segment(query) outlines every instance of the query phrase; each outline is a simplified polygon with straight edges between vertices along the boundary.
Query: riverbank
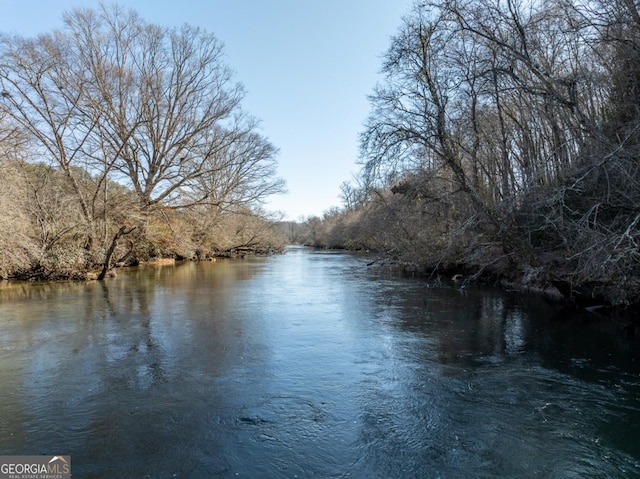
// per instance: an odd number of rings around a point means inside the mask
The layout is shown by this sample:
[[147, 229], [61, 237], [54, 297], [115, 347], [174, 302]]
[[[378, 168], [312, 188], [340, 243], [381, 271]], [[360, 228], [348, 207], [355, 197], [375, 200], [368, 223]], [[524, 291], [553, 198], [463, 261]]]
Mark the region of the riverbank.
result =
[[[498, 287], [506, 292], [516, 294], [532, 294], [540, 297], [551, 303], [559, 306], [568, 314], [583, 312], [590, 314], [595, 318], [618, 321], [625, 330], [640, 334], [640, 293], [636, 296], [636, 300], [623, 303], [612, 301], [619, 293], [617, 284], [589, 283], [579, 284], [571, 281], [569, 277], [560, 271], [551, 271], [542, 267], [524, 269], [512, 268], [497, 268], [481, 267], [476, 264], [458, 263], [452, 264], [448, 263], [430, 264], [401, 260], [393, 252], [378, 250], [366, 250], [375, 257], [367, 265], [371, 267], [393, 267], [408, 275], [422, 277], [426, 280], [437, 280], [453, 284], [462, 289], [472, 284]], [[632, 277], [627, 280], [626, 288], [635, 288], [640, 291], [640, 277]], [[340, 250], [361, 251], [361, 249], [331, 248]]]
[[[105, 271], [104, 277], [117, 277], [117, 271], [122, 268], [145, 266], [169, 265], [181, 261], [213, 261], [224, 258], [242, 258], [248, 256], [267, 256], [284, 252], [284, 246], [272, 246], [240, 247], [232, 248], [225, 250], [216, 250], [205, 253], [201, 251], [189, 257], [174, 255], [170, 257], [154, 257], [143, 259], [131, 256], [124, 261], [116, 262]], [[44, 266], [40, 263], [30, 268], [16, 271], [12, 274], [0, 279], [7, 281], [34, 282], [69, 281], [94, 281], [100, 279], [101, 269], [94, 267], [57, 268], [53, 265]]]

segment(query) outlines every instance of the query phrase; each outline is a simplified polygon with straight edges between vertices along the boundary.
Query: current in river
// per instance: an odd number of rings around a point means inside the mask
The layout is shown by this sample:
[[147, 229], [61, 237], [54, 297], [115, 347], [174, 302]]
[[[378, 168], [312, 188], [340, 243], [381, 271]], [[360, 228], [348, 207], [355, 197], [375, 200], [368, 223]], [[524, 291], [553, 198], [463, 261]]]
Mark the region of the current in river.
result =
[[381, 266], [368, 266], [371, 257], [290, 246], [283, 255], [127, 269], [103, 282], [73, 282], [38, 284], [6, 283], [0, 287], [0, 455], [70, 455], [74, 478], [383, 478], [640, 478], [640, 341], [625, 334], [616, 323], [588, 314], [571, 317], [538, 298], [449, 282], [407, 277]]

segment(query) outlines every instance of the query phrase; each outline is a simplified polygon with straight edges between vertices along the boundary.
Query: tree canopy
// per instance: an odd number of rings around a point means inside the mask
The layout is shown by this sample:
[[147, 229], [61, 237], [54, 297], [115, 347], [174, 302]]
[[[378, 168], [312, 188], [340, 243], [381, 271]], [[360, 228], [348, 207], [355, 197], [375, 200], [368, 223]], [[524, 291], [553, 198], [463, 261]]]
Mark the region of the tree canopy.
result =
[[276, 176], [277, 149], [260, 132], [258, 122], [242, 109], [243, 89], [226, 63], [222, 43], [211, 33], [186, 25], [177, 29], [146, 23], [136, 12], [102, 5], [98, 10], [78, 8], [64, 14], [64, 28], [32, 38], [4, 35], [0, 36], [0, 110], [4, 127], [17, 129], [25, 139], [21, 161], [43, 162], [53, 167], [81, 212], [81, 220], [68, 231], [72, 237], [83, 236], [89, 266], [125, 232], [145, 235], [150, 218], [159, 216], [169, 222], [168, 210], [196, 208], [214, 213], [258, 211], [268, 195], [284, 191], [284, 182]]
[[605, 297], [619, 305], [634, 301], [640, 294], [640, 181], [638, 155], [640, 68], [640, 16], [634, 2], [627, 0], [608, 2], [573, 0], [449, 0], [414, 2], [382, 60], [382, 80], [370, 96], [371, 111], [361, 136], [361, 171], [355, 186], [343, 186], [348, 203], [342, 215], [328, 215], [324, 227], [326, 244], [355, 244], [384, 250], [399, 261], [435, 272], [460, 271], [472, 278], [490, 275], [510, 282], [543, 289], [565, 296]]

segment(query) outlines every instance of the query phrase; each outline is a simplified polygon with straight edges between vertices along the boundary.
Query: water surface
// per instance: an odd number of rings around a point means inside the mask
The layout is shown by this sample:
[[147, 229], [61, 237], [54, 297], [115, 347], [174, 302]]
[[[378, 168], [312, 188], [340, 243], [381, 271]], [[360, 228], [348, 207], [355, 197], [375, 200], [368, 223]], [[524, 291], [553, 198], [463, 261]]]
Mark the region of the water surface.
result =
[[568, 319], [541, 301], [490, 289], [469, 288], [402, 277], [382, 268], [367, 268], [367, 257], [290, 247], [286, 255], [131, 269], [103, 282], [11, 285], [0, 287], [0, 454], [70, 454], [75, 478], [492, 478], [496, 477], [585, 478], [640, 478], [640, 349], [637, 341], [620, 334], [616, 325], [587, 315]]

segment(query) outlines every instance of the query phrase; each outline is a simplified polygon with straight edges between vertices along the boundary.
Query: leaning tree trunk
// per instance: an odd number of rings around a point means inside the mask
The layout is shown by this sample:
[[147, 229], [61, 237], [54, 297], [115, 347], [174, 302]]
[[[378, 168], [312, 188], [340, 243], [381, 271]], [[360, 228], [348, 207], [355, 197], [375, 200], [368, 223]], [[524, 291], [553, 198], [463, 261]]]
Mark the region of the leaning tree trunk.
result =
[[106, 254], [102, 270], [101, 271], [96, 280], [103, 280], [107, 273], [110, 268], [111, 258], [114, 252], [118, 242], [119, 238], [132, 232], [137, 228], [135, 226], [128, 229], [126, 226], [121, 226], [117, 233], [113, 237], [111, 244]]

